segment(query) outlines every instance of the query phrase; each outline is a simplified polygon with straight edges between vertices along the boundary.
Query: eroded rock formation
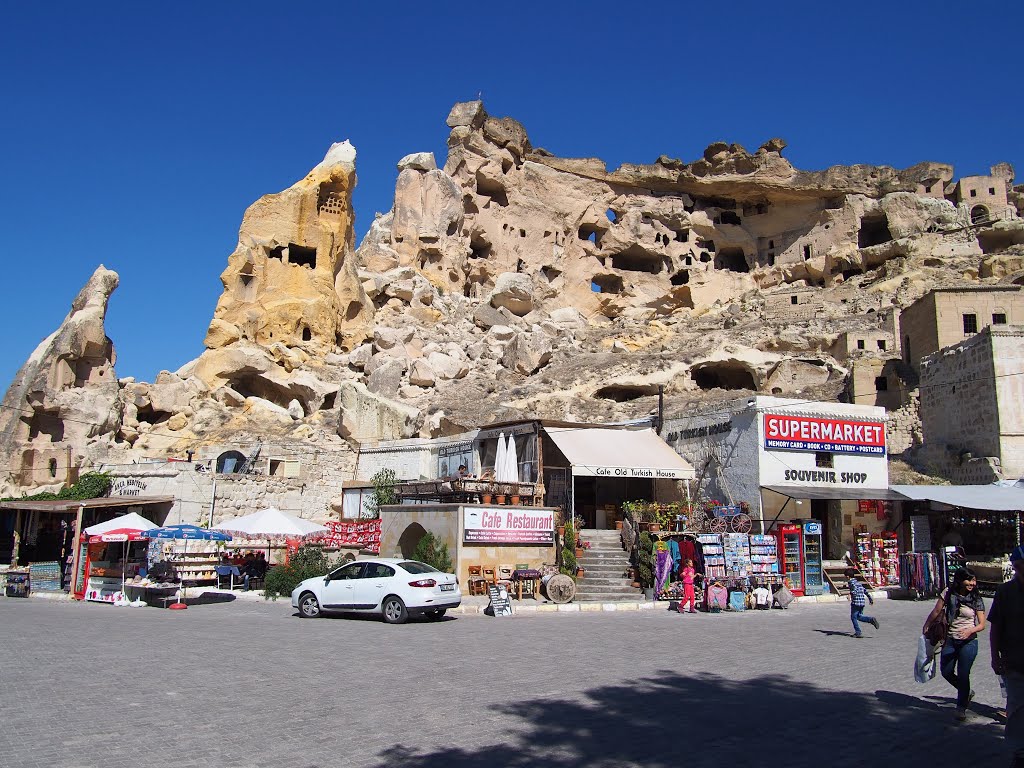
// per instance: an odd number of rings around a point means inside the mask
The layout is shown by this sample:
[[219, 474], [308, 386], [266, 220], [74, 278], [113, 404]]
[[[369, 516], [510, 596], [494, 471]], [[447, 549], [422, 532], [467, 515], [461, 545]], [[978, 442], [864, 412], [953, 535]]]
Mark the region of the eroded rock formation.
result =
[[[127, 459], [180, 453], [195, 446], [258, 436], [344, 451], [363, 441], [455, 433], [497, 419], [525, 416], [602, 421], [643, 417], [655, 410], [660, 387], [671, 411], [745, 391], [831, 399], [850, 396], [860, 351], [848, 349], [849, 333], [873, 334], [879, 359], [900, 355], [893, 313], [936, 285], [1024, 282], [1024, 228], [1017, 212], [1023, 196], [1008, 165], [995, 166], [991, 176], [955, 180], [951, 166], [925, 162], [904, 170], [871, 166], [839, 166], [816, 172], [796, 170], [782, 155], [786, 142], [771, 138], [753, 153], [736, 144], [714, 143], [693, 163], [662, 157], [650, 165], [625, 165], [610, 172], [600, 160], [559, 158], [533, 146], [518, 121], [488, 116], [480, 102], [457, 103], [447, 118], [449, 155], [441, 167], [429, 152], [402, 157], [392, 209], [375, 220], [358, 249], [354, 248], [351, 195], [355, 180], [355, 151], [347, 142], [336, 144], [308, 175], [283, 192], [265, 196], [247, 209], [200, 358], [149, 383], [113, 379], [113, 352], [102, 330], [103, 308], [117, 277], [101, 268], [76, 300], [76, 309], [26, 365], [5, 399], [22, 410], [3, 450], [23, 469], [8, 481], [15, 487], [38, 485], [37, 465], [48, 452], [72, 445], [79, 464], [117, 453]], [[899, 419], [908, 425], [901, 447], [915, 443], [912, 414]]]

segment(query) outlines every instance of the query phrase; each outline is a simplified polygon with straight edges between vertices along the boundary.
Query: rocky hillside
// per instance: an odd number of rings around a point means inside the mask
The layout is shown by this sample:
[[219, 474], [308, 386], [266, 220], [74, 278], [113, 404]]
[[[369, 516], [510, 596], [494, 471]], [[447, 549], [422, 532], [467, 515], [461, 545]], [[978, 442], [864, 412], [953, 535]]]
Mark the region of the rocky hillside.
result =
[[892, 341], [879, 354], [893, 356], [892, 313], [937, 285], [1024, 282], [1024, 224], [1010, 166], [994, 166], [984, 213], [959, 201], [951, 166], [925, 162], [904, 170], [871, 166], [834, 167], [820, 172], [797, 171], [782, 155], [786, 142], [772, 138], [753, 153], [735, 144], [713, 144], [693, 163], [661, 157], [652, 165], [626, 165], [611, 171], [598, 159], [562, 159], [532, 145], [518, 121], [488, 116], [480, 102], [458, 103], [449, 114], [449, 155], [442, 169], [430, 153], [411, 154], [400, 161], [393, 208], [374, 222], [363, 242], [355, 248], [351, 196], [355, 180], [356, 150], [344, 141], [294, 186], [256, 201], [243, 216], [238, 244], [221, 276], [224, 288], [198, 359], [149, 383], [115, 378], [113, 346], [103, 330], [103, 315], [118, 276], [100, 267], [79, 296], [63, 325], [34, 352], [5, 396], [1, 450], [12, 468], [5, 492], [46, 485], [49, 463], [71, 447], [74, 465], [172, 455], [207, 444], [261, 437], [342, 451], [365, 440], [450, 434], [498, 419], [530, 416], [607, 422], [646, 416], [656, 408], [659, 385], [670, 413], [747, 390], [825, 399], [843, 398], [850, 385], [850, 353], [841, 344], [844, 332], [874, 332]]

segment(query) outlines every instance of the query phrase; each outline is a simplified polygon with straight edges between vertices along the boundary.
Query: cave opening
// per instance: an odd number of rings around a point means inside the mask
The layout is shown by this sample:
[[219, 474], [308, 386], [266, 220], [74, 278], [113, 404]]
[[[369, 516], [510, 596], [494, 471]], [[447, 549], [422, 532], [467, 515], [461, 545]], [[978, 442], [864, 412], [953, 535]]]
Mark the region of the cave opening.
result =
[[648, 253], [638, 245], [634, 245], [624, 251], [612, 256], [612, 268], [625, 271], [642, 272], [653, 274], [659, 274], [662, 270], [662, 259], [660, 255]]
[[750, 267], [742, 248], [725, 247], [718, 252], [715, 258], [715, 269], [722, 269], [738, 273], [749, 273]]
[[629, 402], [644, 397], [658, 394], [658, 386], [649, 384], [639, 385], [617, 384], [605, 386], [601, 388], [594, 393], [594, 398], [609, 400], [616, 402]]
[[315, 269], [316, 265], [316, 248], [311, 248], [290, 243], [288, 248], [289, 254], [288, 262], [293, 265], [302, 266], [306, 266]]
[[754, 376], [750, 370], [739, 362], [707, 362], [694, 367], [691, 371], [691, 377], [700, 389], [705, 390], [719, 389], [726, 390], [744, 390], [757, 391], [757, 386]]
[[592, 277], [591, 290], [596, 293], [603, 293], [618, 294], [622, 292], [623, 288], [623, 281], [619, 276], [611, 274], [603, 274]]
[[689, 280], [689, 270], [681, 270], [673, 275], [670, 280], [670, 283], [675, 286], [680, 286], [688, 284]]
[[889, 242], [893, 240], [888, 224], [887, 216], [883, 213], [865, 215], [861, 220], [858, 232], [858, 248], [865, 248]]

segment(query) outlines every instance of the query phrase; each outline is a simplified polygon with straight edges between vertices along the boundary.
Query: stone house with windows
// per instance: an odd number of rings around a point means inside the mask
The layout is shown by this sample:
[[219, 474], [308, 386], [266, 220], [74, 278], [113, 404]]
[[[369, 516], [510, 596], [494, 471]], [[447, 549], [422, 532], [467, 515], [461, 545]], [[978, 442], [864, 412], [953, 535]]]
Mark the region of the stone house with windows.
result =
[[1024, 292], [1018, 286], [987, 286], [979, 287], [936, 288], [903, 310], [900, 316], [900, 332], [904, 360], [919, 374], [923, 358], [945, 348], [959, 343], [986, 327], [1024, 323]]
[[969, 337], [930, 355], [921, 361], [920, 390], [920, 413], [924, 437], [923, 458], [927, 464], [955, 482], [968, 484], [989, 483], [999, 479], [1017, 479], [1024, 475], [1024, 325], [994, 324]]

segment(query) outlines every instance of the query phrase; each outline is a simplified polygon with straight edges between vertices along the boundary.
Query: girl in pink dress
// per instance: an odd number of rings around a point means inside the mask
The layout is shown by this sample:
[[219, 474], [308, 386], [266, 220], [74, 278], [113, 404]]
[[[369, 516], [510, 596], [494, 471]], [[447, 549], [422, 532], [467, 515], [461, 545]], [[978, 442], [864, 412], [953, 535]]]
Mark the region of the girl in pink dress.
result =
[[684, 588], [684, 597], [679, 609], [682, 613], [687, 604], [689, 604], [689, 613], [695, 613], [695, 592], [694, 587], [695, 571], [692, 560], [687, 559], [681, 572], [681, 578]]

